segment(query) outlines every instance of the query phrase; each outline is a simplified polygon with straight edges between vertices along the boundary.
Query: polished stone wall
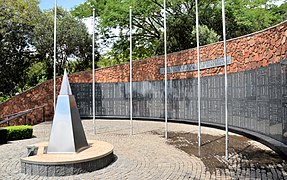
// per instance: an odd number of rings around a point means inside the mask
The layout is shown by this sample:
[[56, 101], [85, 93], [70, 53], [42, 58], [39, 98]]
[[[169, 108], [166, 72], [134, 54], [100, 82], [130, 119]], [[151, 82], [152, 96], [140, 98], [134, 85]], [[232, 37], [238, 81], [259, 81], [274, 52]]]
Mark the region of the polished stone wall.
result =
[[[283, 62], [252, 70], [243, 72], [228, 74], [228, 108], [229, 124], [232, 126], [243, 128], [270, 136], [284, 143], [287, 143], [287, 77], [287, 65]], [[197, 94], [197, 78], [185, 79], [168, 81], [168, 119], [180, 121], [185, 120], [194, 121], [198, 121]], [[133, 82], [133, 117], [138, 118], [155, 118], [164, 119], [164, 81], [144, 81], [142, 82]], [[101, 117], [129, 117], [129, 83], [124, 82], [118, 83], [97, 83], [95, 92], [96, 98], [96, 116]], [[201, 111], [202, 121], [215, 124], [225, 124], [224, 75], [201, 77]], [[75, 83], [71, 85], [72, 91], [76, 99], [81, 117], [92, 117], [92, 84], [88, 83]]]

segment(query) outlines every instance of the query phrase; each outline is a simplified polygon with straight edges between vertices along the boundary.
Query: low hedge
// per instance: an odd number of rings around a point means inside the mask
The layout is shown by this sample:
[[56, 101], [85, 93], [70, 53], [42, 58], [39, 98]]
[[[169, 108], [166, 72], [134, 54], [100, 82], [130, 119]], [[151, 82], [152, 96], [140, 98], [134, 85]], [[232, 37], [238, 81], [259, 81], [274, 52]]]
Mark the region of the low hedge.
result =
[[10, 141], [15, 140], [19, 140], [23, 139], [32, 138], [33, 130], [32, 126], [27, 125], [24, 125], [20, 126], [9, 126], [4, 128], [7, 129], [7, 140]]
[[7, 142], [7, 131], [8, 133], [7, 129], [3, 128], [0, 128], [0, 144], [6, 144]]

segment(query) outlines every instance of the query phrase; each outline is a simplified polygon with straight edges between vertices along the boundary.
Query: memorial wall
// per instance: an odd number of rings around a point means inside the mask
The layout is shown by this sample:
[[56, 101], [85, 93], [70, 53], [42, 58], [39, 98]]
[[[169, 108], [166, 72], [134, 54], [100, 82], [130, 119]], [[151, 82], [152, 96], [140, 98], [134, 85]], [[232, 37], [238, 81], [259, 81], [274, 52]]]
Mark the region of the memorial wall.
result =
[[[276, 63], [269, 66], [243, 72], [228, 74], [228, 120], [230, 126], [238, 127], [264, 134], [287, 144], [287, 66], [283, 63]], [[167, 85], [168, 101], [168, 119], [171, 120], [189, 122], [198, 122], [197, 85], [197, 78], [189, 78], [191, 79], [170, 80]], [[96, 83], [95, 97], [96, 117], [123, 118], [129, 118], [130, 114], [129, 103], [130, 90], [128, 82], [121, 82], [117, 83]], [[145, 81], [141, 82], [133, 82], [132, 88], [133, 100], [133, 117], [144, 119], [164, 119], [164, 81]], [[224, 75], [215, 75], [201, 78], [201, 114], [202, 122], [225, 125]], [[80, 115], [83, 117], [92, 117], [92, 83], [72, 83], [71, 87], [79, 108]]]
[[[265, 30], [227, 41], [228, 69], [228, 106], [229, 122], [231, 126], [238, 127], [265, 134], [287, 144], [286, 138], [287, 100], [287, 21]], [[190, 49], [168, 55], [168, 118], [179, 121], [197, 121], [197, 58], [196, 49]], [[163, 72], [164, 62], [164, 55], [133, 62], [133, 116], [139, 118], [164, 119], [164, 76]], [[223, 55], [223, 43], [219, 42], [200, 47], [201, 66], [201, 88], [202, 92], [201, 113], [203, 122], [218, 124], [224, 124], [224, 78]], [[129, 63], [96, 70], [96, 115], [103, 117], [129, 117]], [[4, 115], [46, 104], [45, 113], [46, 119], [51, 120], [53, 116], [53, 81], [50, 80], [14, 97], [10, 100], [0, 105], [0, 117]], [[82, 117], [92, 117], [92, 71], [86, 71], [69, 75], [72, 90], [77, 100], [78, 106]], [[28, 116], [33, 124], [37, 124], [42, 112], [35, 112]], [[57, 88], [59, 91], [61, 77], [57, 77]], [[20, 119], [14, 123], [20, 125], [24, 121]]]

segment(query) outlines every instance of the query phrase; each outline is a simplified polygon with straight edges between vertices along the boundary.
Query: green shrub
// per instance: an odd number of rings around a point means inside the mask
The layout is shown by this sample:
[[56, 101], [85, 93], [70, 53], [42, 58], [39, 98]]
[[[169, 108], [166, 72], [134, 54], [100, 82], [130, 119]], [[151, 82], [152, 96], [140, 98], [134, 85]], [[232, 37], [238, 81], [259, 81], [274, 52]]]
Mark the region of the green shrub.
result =
[[4, 128], [0, 128], [0, 144], [6, 144], [7, 142], [7, 129]]
[[32, 126], [24, 125], [20, 126], [12, 126], [4, 127], [8, 130], [7, 137], [8, 141], [14, 140], [18, 140], [23, 139], [31, 138], [33, 133], [33, 129]]

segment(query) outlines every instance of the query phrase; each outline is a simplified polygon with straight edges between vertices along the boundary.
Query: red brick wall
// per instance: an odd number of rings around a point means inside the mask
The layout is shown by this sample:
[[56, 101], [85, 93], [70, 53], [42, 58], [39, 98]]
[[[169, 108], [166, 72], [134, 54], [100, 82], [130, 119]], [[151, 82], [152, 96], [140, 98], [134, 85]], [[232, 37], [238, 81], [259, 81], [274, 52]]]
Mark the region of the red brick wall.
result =
[[[287, 21], [262, 31], [234, 39], [229, 40], [227, 43], [227, 55], [232, 57], [232, 64], [228, 66], [228, 73], [232, 73], [250, 70], [276, 63], [287, 58]], [[45, 113], [46, 119], [51, 120], [53, 115], [53, 81], [50, 80], [39, 85], [34, 88], [16, 96], [7, 102], [0, 104], [0, 117], [13, 113], [45, 104], [48, 104]], [[133, 62], [133, 81], [161, 80], [164, 79], [164, 75], [160, 74], [159, 69], [164, 67], [164, 56], [157, 57], [142, 60]], [[127, 63], [106, 68], [98, 69], [96, 72], [96, 82], [129, 82], [129, 63]], [[170, 54], [167, 56], [168, 66], [172, 66], [179, 65], [197, 63], [197, 53], [195, 48]], [[223, 42], [219, 42], [213, 44], [207, 45], [200, 48], [200, 53], [201, 61], [211, 60], [223, 57]], [[85, 71], [70, 75], [69, 79], [71, 83], [92, 83], [92, 71]], [[168, 79], [180, 79], [197, 77], [197, 71], [185, 72], [168, 74]], [[206, 69], [201, 71], [201, 76], [211, 76], [225, 73], [223, 67], [217, 67], [215, 68]], [[37, 110], [32, 114], [28, 116], [34, 124], [41, 118], [41, 110]], [[59, 91], [61, 78], [57, 78], [57, 88]], [[16, 124], [21, 124], [24, 119], [20, 119]]]
[[[47, 106], [45, 106], [45, 119], [47, 120], [51, 120], [53, 115], [53, 80], [49, 80], [33, 88], [15, 96], [7, 102], [0, 104], [0, 117], [10, 114], [15, 113], [36, 107], [43, 106], [41, 105], [47, 104]], [[36, 110], [35, 110], [31, 113], [27, 114], [26, 122], [31, 122], [31, 124], [36, 124], [42, 121], [42, 113], [43, 109], [41, 108]], [[10, 125], [20, 125], [24, 123], [24, 117], [22, 117], [10, 122]], [[57, 88], [59, 91], [60, 83], [60, 78], [57, 78]], [[6, 125], [5, 123], [4, 126]]]
[[[287, 52], [287, 20], [285, 22], [260, 32], [255, 33], [234, 39], [229, 40], [227, 43], [227, 55], [232, 57], [232, 64], [228, 66], [228, 73], [240, 72], [254, 69], [278, 62], [287, 57], [286, 50]], [[150, 58], [143, 60], [133, 62], [133, 81], [156, 80], [162, 80], [165, 76], [159, 73], [160, 68], [164, 67], [164, 56], [160, 56], [158, 57]], [[96, 73], [96, 82], [129, 82], [129, 63], [120, 65], [114, 66], [108, 68], [98, 69]], [[197, 62], [197, 53], [195, 48], [183, 51], [169, 54], [167, 58], [168, 62], [168, 66], [172, 66], [195, 63]], [[213, 44], [207, 45], [200, 48], [200, 53], [201, 61], [205, 61], [224, 57], [223, 56], [223, 43], [219, 42]], [[70, 81], [75, 83], [86, 82], [92, 82], [91, 72], [79, 72], [81, 73], [74, 74]], [[197, 71], [192, 72], [172, 73], [168, 75], [168, 79], [180, 79], [197, 77]], [[224, 67], [218, 67], [202, 70], [201, 76], [210, 76], [224, 73]]]

